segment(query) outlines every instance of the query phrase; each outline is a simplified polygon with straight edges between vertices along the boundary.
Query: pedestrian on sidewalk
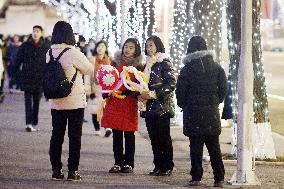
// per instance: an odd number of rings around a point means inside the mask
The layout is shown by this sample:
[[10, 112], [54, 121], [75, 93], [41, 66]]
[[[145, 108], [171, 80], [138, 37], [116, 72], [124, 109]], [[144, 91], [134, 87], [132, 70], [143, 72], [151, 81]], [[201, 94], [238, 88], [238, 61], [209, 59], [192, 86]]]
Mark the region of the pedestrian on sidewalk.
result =
[[[113, 148], [115, 163], [113, 167], [108, 171], [111, 173], [132, 173], [134, 166], [135, 142], [135, 136], [134, 132], [138, 130], [138, 117], [137, 92], [133, 92], [129, 90], [124, 86], [123, 86], [118, 90], [122, 91], [122, 95], [126, 97], [122, 99], [118, 98], [113, 95], [109, 95], [106, 93], [102, 94], [104, 98], [108, 98], [104, 109], [101, 123], [103, 127], [107, 128], [111, 128], [113, 132]], [[123, 45], [122, 51], [117, 53], [112, 64], [118, 71], [120, 74], [122, 71], [124, 66], [133, 66], [138, 70], [142, 70], [142, 61], [143, 57], [141, 54], [141, 48], [139, 42], [136, 38], [128, 38]], [[123, 153], [123, 135], [125, 140], [125, 153]], [[135, 75], [130, 75], [132, 81], [134, 79]]]
[[5, 97], [3, 89], [4, 89], [5, 72], [5, 70], [4, 55], [3, 51], [5, 48], [5, 44], [4, 37], [0, 32], [0, 104], [3, 103]]
[[81, 143], [82, 129], [84, 114], [84, 108], [87, 106], [85, 89], [82, 77], [83, 74], [93, 74], [93, 67], [84, 54], [80, 52], [80, 50], [74, 47], [75, 43], [75, 39], [71, 25], [69, 23], [62, 21], [58, 21], [55, 25], [53, 29], [51, 41], [52, 45], [51, 48], [46, 55], [46, 62], [48, 63], [51, 57], [58, 58], [68, 80], [71, 81], [72, 77], [77, 73], [71, 92], [67, 97], [55, 99], [49, 99], [52, 119], [52, 134], [50, 142], [50, 147], [49, 154], [53, 172], [52, 179], [59, 180], [64, 179], [64, 174], [62, 168], [61, 156], [62, 150], [62, 145], [64, 141], [64, 137], [67, 124], [68, 123], [69, 150], [68, 167], [68, 180], [81, 180], [81, 177], [78, 171], [80, 157]]
[[173, 72], [172, 65], [170, 61], [169, 56], [165, 53], [165, 49], [163, 44], [160, 38], [156, 36], [150, 36], [146, 41], [145, 48], [146, 60], [146, 64], [144, 72], [149, 81], [148, 85], [149, 91], [142, 92], [140, 98], [147, 100], [146, 107], [146, 111], [142, 113], [142, 117], [145, 117], [146, 125], [151, 142], [154, 159], [153, 161], [155, 168], [148, 174], [156, 176], [167, 176], [171, 175], [174, 166], [173, 159], [173, 150], [172, 141], [170, 133], [170, 118], [174, 118], [174, 111], [173, 92], [175, 89], [176, 80]]
[[221, 124], [218, 105], [224, 100], [227, 89], [227, 82], [225, 73], [222, 67], [213, 60], [213, 51], [207, 50], [207, 46], [204, 38], [200, 36], [194, 36], [189, 41], [187, 49], [187, 54], [182, 61], [185, 66], [181, 70], [177, 82], [176, 91], [177, 105], [183, 109], [183, 131], [184, 135], [188, 136], [190, 141], [191, 174], [192, 178], [188, 185], [195, 186], [201, 185], [201, 181], [203, 174], [202, 161], [203, 149], [204, 143], [208, 149], [214, 176], [214, 187], [223, 187], [225, 170], [222, 159], [219, 140], [219, 136], [221, 133]]
[[[3, 90], [4, 80], [4, 73], [5, 73], [3, 60], [2, 47], [4, 44], [4, 43], [0, 37], [0, 105], [3, 102], [4, 98]], [[1, 33], [0, 35], [2, 35]]]
[[15, 72], [20, 73], [20, 77], [21, 88], [24, 92], [25, 102], [25, 111], [26, 127], [26, 131], [31, 132], [39, 130], [35, 127], [38, 125], [38, 116], [40, 101], [42, 96], [43, 88], [42, 84], [43, 82], [43, 69], [45, 64], [46, 58], [46, 53], [50, 47], [50, 43], [43, 38], [43, 28], [38, 25], [33, 26], [33, 30], [32, 34], [28, 40], [21, 45], [17, 53], [15, 65]]
[[19, 75], [16, 69], [15, 70], [15, 65], [16, 61], [17, 53], [22, 43], [21, 44], [20, 38], [18, 35], [14, 35], [13, 38], [12, 43], [8, 46], [6, 54], [8, 68], [9, 84], [9, 89], [10, 93], [14, 92], [14, 85], [17, 91], [18, 90], [20, 89], [20, 82]]
[[[76, 34], [75, 39], [76, 43], [77, 42], [75, 46], [80, 49], [81, 52], [86, 56], [87, 56], [86, 45], [86, 40], [84, 36], [82, 35]], [[83, 81], [86, 86], [85, 81], [85, 77], [87, 76], [83, 75]], [[87, 123], [85, 122], [88, 122], [84, 117], [83, 122]], [[88, 100], [89, 95], [88, 97], [87, 95], [87, 103], [89, 99]], [[78, 43], [76, 40], [76, 35], [77, 37]]]
[[[100, 109], [102, 105], [103, 100], [102, 95], [102, 88], [98, 83], [96, 77], [97, 72], [101, 67], [103, 65], [110, 65], [111, 63], [111, 59], [109, 55], [107, 47], [107, 43], [105, 41], [101, 40], [95, 44], [95, 49], [94, 47], [93, 55], [89, 58], [91, 63], [94, 65], [94, 75], [85, 77], [86, 90], [87, 96], [89, 96], [88, 106], [92, 115], [92, 120], [95, 130], [95, 135], [100, 137], [101, 133], [101, 129], [99, 121], [97, 116]], [[112, 131], [110, 128], [106, 128], [105, 135], [103, 136], [108, 137], [111, 135]]]

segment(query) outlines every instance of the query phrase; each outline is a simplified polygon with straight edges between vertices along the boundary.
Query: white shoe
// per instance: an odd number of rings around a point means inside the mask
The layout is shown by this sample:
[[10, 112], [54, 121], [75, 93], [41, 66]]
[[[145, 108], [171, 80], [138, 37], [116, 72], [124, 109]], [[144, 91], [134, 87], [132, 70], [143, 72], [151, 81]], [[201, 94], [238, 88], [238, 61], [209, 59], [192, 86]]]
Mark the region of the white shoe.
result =
[[37, 128], [37, 125], [32, 125], [32, 126], [35, 132], [36, 131], [40, 131], [41, 130]]
[[101, 131], [99, 130], [97, 131], [95, 131], [95, 136], [100, 136], [101, 135]]
[[28, 124], [26, 128], [26, 131], [28, 132], [32, 132], [39, 131], [32, 126], [33, 125]]

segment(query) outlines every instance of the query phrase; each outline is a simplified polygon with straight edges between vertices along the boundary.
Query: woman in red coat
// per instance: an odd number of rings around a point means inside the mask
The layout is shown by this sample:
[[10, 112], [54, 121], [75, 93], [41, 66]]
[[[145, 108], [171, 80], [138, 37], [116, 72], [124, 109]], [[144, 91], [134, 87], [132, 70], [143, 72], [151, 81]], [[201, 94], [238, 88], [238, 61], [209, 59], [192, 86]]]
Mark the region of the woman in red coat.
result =
[[[126, 98], [121, 99], [114, 96], [108, 94], [104, 94], [103, 97], [108, 98], [105, 107], [103, 111], [103, 116], [101, 122], [103, 127], [107, 128], [111, 128], [113, 131], [113, 150], [114, 154], [115, 162], [114, 166], [108, 171], [111, 173], [117, 173], [121, 172], [126, 173], [132, 173], [134, 166], [135, 140], [134, 132], [138, 130], [138, 118], [137, 93], [127, 90], [124, 86], [119, 89]], [[114, 60], [113, 66], [119, 71], [119, 73], [123, 71], [123, 66], [133, 66], [140, 70], [142, 69], [142, 61], [141, 48], [139, 43], [137, 39], [133, 38], [128, 38], [125, 42], [122, 48], [122, 52], [117, 54]], [[125, 153], [123, 153], [123, 134], [125, 139]], [[134, 75], [130, 75], [131, 80], [134, 80]]]

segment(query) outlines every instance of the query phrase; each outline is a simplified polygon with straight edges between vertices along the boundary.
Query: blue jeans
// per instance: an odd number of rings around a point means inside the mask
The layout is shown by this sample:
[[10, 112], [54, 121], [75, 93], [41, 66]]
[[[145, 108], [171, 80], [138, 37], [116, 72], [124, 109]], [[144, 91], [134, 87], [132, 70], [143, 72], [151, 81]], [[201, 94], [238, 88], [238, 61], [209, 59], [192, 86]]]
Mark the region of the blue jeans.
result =
[[24, 93], [25, 101], [25, 111], [26, 125], [31, 124], [35, 126], [38, 124], [38, 118], [39, 106], [42, 95], [42, 92], [29, 92], [25, 91]]

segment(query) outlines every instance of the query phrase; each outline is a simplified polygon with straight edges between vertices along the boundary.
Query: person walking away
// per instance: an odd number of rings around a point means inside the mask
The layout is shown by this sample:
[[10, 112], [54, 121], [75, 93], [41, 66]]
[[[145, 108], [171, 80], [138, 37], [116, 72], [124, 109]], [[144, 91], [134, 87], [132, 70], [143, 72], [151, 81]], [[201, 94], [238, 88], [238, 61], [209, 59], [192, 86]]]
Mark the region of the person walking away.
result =
[[3, 61], [2, 48], [1, 48], [3, 44], [2, 39], [0, 39], [0, 104], [3, 102], [4, 98], [3, 92], [3, 88], [4, 82], [1, 81], [4, 81], [4, 66]]
[[55, 25], [53, 29], [51, 42], [52, 44], [51, 48], [46, 55], [46, 62], [48, 63], [51, 57], [58, 58], [68, 80], [71, 81], [72, 77], [77, 73], [71, 92], [67, 97], [55, 99], [49, 99], [52, 119], [52, 133], [50, 141], [50, 147], [49, 154], [53, 173], [51, 179], [60, 180], [64, 179], [64, 174], [62, 169], [63, 165], [61, 161], [62, 145], [64, 141], [64, 137], [67, 124], [68, 123], [69, 150], [68, 167], [68, 180], [78, 181], [82, 179], [78, 171], [80, 157], [81, 143], [82, 129], [84, 114], [84, 108], [87, 106], [86, 97], [82, 76], [84, 74], [93, 74], [93, 67], [92, 65], [81, 51], [74, 47], [75, 43], [75, 39], [71, 25], [69, 23], [62, 21], [58, 21]]
[[21, 45], [22, 44], [18, 35], [14, 35], [13, 38], [12, 43], [8, 46], [7, 50], [6, 55], [8, 66], [9, 85], [9, 90], [11, 94], [14, 90], [14, 85], [17, 91], [18, 90], [20, 89], [20, 85], [19, 74], [18, 75], [16, 68], [15, 70], [16, 59], [19, 48]]
[[[96, 75], [97, 71], [101, 68], [102, 65], [109, 65], [111, 64], [111, 60], [108, 52], [107, 45], [105, 41], [102, 40], [98, 42], [95, 45], [92, 58], [91, 56], [90, 58], [90, 62], [94, 65], [94, 75], [89, 77], [86, 76], [85, 79], [86, 88], [87, 96], [89, 96], [89, 100], [88, 102], [92, 116], [92, 120], [95, 130], [95, 135], [100, 136], [101, 134], [100, 128], [100, 124], [98, 121], [98, 113], [102, 105], [103, 100], [102, 95], [102, 90], [101, 86], [97, 83], [96, 79]], [[108, 137], [111, 135], [112, 131], [110, 128], [106, 128], [105, 135], [103, 136]]]
[[[104, 98], [108, 97], [105, 107], [103, 111], [102, 122], [102, 127], [107, 128], [111, 128], [113, 132], [113, 148], [115, 163], [113, 167], [108, 171], [111, 173], [132, 173], [134, 168], [135, 141], [135, 136], [134, 132], [138, 130], [138, 116], [137, 93], [127, 90], [125, 86], [122, 86], [120, 90], [122, 91], [122, 95], [126, 96], [123, 100], [112, 95], [109, 96], [107, 93], [102, 94]], [[114, 57], [113, 66], [121, 73], [123, 69], [123, 66], [134, 66], [138, 70], [142, 70], [142, 61], [143, 57], [141, 54], [141, 48], [139, 42], [136, 38], [128, 38], [123, 45], [121, 53], [116, 53], [116, 56]], [[123, 148], [123, 135], [125, 140], [125, 154]], [[134, 75], [131, 75], [132, 79], [134, 79]]]
[[3, 51], [5, 44], [3, 37], [2, 33], [1, 35], [0, 33], [0, 104], [3, 103], [5, 97], [3, 89], [4, 89], [5, 72], [4, 58]]
[[145, 117], [146, 125], [151, 142], [154, 159], [153, 161], [155, 168], [148, 174], [156, 176], [171, 176], [174, 165], [173, 160], [173, 151], [172, 140], [170, 134], [170, 118], [174, 118], [174, 111], [173, 92], [175, 89], [176, 80], [173, 72], [172, 65], [167, 54], [165, 54], [165, 49], [163, 44], [160, 38], [156, 36], [150, 36], [146, 41], [145, 49], [146, 59], [146, 66], [144, 70], [145, 75], [150, 79], [148, 85], [149, 91], [142, 92], [140, 98], [147, 100], [146, 105], [146, 111], [142, 113], [142, 117]]
[[43, 29], [40, 25], [35, 25], [31, 36], [28, 40], [21, 45], [18, 51], [16, 58], [15, 68], [15, 72], [20, 72], [21, 88], [24, 92], [25, 102], [25, 108], [26, 130], [28, 132], [37, 131], [38, 119], [39, 107], [43, 89], [42, 87], [43, 77], [43, 70], [45, 63], [46, 59], [45, 55], [51, 45], [43, 38]]
[[214, 187], [223, 187], [225, 170], [222, 159], [219, 140], [219, 136], [221, 132], [221, 124], [218, 105], [224, 100], [227, 89], [227, 82], [225, 73], [222, 67], [213, 60], [213, 51], [207, 50], [207, 45], [203, 37], [199, 36], [194, 36], [189, 41], [187, 49], [187, 54], [182, 61], [185, 65], [181, 70], [177, 82], [176, 91], [177, 105], [183, 109], [183, 131], [184, 135], [189, 137], [190, 145], [190, 149], [191, 169], [190, 173], [192, 177], [189, 186], [200, 186], [203, 173], [202, 163], [203, 147], [205, 143], [208, 150], [214, 175]]

